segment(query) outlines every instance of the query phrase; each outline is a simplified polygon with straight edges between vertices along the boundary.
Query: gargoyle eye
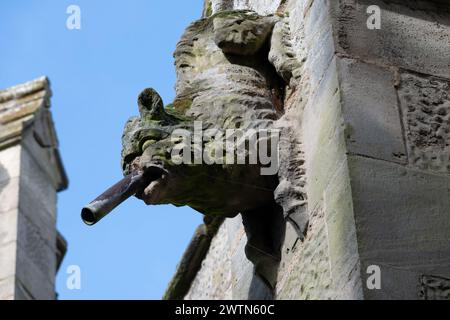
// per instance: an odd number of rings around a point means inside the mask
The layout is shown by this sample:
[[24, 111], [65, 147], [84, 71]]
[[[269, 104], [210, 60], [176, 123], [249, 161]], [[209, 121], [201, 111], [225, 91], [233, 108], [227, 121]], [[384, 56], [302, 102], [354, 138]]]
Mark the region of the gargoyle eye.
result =
[[127, 155], [123, 158], [122, 167], [122, 168], [124, 171], [128, 169], [127, 168], [135, 159], [141, 155], [140, 153], [132, 153]]

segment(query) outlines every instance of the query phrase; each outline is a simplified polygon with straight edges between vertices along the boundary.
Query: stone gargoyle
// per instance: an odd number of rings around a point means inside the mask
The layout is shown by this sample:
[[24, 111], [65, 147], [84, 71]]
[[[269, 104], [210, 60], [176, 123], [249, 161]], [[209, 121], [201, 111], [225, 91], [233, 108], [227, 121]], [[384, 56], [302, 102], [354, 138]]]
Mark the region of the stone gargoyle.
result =
[[[253, 143], [258, 146], [269, 141], [276, 144], [276, 148], [271, 150], [270, 158], [278, 160], [277, 170], [262, 174], [269, 164], [249, 161], [238, 163], [231, 161], [217, 151], [216, 140], [206, 138], [211, 136], [211, 132], [224, 132], [229, 129], [238, 129], [242, 132], [265, 132], [278, 128], [281, 135], [279, 144], [286, 143], [285, 136], [290, 129], [280, 125], [279, 119], [283, 117], [286, 87], [292, 85], [300, 70], [300, 64], [292, 53], [286, 38], [286, 23], [281, 16], [261, 16], [251, 11], [226, 11], [196, 21], [187, 28], [174, 53], [177, 74], [176, 97], [173, 103], [164, 107], [162, 99], [154, 89], [146, 89], [139, 95], [138, 102], [140, 116], [129, 119], [123, 133], [122, 165], [125, 175], [157, 166], [165, 171], [160, 178], [145, 186], [135, 195], [149, 205], [170, 204], [178, 206], [189, 206], [207, 216], [218, 217], [233, 217], [241, 213], [248, 241], [245, 251], [248, 258], [254, 265], [257, 273], [270, 289], [275, 287], [276, 273], [281, 256], [281, 249], [286, 220], [291, 221], [301, 235], [307, 226], [307, 216], [293, 217], [283, 203], [284, 193], [290, 192], [287, 179], [283, 176], [286, 156], [279, 153], [278, 142], [272, 134], [263, 138], [257, 134]], [[179, 143], [182, 135], [174, 139], [174, 132], [193, 132], [199, 128], [204, 134], [199, 144], [195, 146], [193, 141], [188, 163], [173, 160], [173, 152]], [[201, 150], [210, 150], [209, 156], [214, 159], [213, 163], [206, 164]], [[236, 149], [243, 142], [242, 137], [235, 144]], [[244, 158], [248, 160], [251, 155], [244, 150]], [[282, 153], [290, 148], [283, 147]], [[305, 200], [300, 194], [297, 199]]]

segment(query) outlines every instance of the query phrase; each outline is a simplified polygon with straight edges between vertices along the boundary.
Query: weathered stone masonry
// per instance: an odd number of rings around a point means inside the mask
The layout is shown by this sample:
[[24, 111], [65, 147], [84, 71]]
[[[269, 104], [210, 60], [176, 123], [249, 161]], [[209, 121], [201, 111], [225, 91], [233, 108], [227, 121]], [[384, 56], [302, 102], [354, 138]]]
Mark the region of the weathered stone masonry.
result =
[[[280, 122], [287, 121], [294, 130], [289, 133], [300, 145], [296, 152], [289, 152], [282, 146], [282, 156], [294, 159], [291, 166], [284, 167], [285, 176], [298, 177], [289, 182], [306, 191], [303, 205], [297, 195], [293, 196], [293, 210], [306, 211], [309, 222], [305, 239], [300, 239], [288, 223], [276, 290], [276, 299], [437, 299], [448, 298], [450, 270], [450, 6], [447, 1], [316, 0], [232, 1], [206, 0], [204, 16], [223, 10], [249, 9], [262, 15], [275, 14], [284, 15], [293, 54], [301, 67], [297, 79], [286, 88], [285, 115]], [[245, 234], [239, 218], [225, 220], [213, 239], [209, 251], [184, 298], [238, 299], [269, 298], [254, 279], [253, 267], [244, 255]], [[367, 269], [372, 264], [381, 268], [381, 290], [369, 290], [366, 285]], [[377, 5], [381, 10], [381, 30], [371, 30], [366, 27], [368, 5]]]
[[0, 91], [0, 299], [55, 299], [55, 275], [66, 251], [67, 244], [56, 228], [56, 192], [66, 189], [68, 182], [59, 154], [57, 139], [50, 110], [50, 86], [47, 78], [44, 77]]

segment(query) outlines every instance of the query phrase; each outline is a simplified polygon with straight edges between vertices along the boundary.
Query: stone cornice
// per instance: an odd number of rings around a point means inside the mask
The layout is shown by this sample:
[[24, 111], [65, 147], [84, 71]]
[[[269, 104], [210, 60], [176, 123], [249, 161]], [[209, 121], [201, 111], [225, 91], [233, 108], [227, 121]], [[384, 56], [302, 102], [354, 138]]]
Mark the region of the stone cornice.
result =
[[67, 188], [68, 180], [63, 166], [61, 160], [58, 148], [58, 142], [50, 110], [50, 99], [51, 95], [50, 84], [48, 78], [44, 76], [31, 81], [8, 88], [4, 90], [0, 90], [0, 150], [13, 146], [22, 142], [26, 131], [31, 130], [34, 138], [39, 146], [47, 151], [50, 163], [54, 164], [55, 187], [59, 191]]

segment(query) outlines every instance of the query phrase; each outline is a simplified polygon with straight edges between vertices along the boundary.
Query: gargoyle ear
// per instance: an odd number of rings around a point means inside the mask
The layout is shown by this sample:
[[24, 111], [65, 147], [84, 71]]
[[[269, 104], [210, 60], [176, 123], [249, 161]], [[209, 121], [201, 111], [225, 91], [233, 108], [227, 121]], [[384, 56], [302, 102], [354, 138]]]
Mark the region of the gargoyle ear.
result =
[[142, 117], [151, 120], [163, 120], [166, 116], [164, 108], [162, 99], [158, 93], [154, 89], [150, 88], [145, 88], [140, 94], [138, 98], [138, 103], [139, 111]]

